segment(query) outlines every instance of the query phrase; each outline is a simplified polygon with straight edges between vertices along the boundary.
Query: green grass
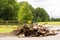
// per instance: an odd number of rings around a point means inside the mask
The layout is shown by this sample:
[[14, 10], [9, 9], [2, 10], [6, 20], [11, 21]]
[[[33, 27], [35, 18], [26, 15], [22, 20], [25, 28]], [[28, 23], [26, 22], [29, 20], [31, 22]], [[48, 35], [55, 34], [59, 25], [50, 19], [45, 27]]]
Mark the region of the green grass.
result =
[[5, 33], [12, 32], [13, 29], [11, 28], [0, 28], [0, 33]]
[[11, 32], [17, 28], [19, 26], [15, 25], [0, 25], [0, 33], [6, 33]]
[[[6, 33], [11, 32], [17, 28], [19, 26], [15, 25], [0, 25], [0, 33]], [[49, 25], [60, 25], [60, 22], [38, 22], [38, 24], [43, 24], [47, 23]]]
[[60, 22], [38, 22], [38, 24], [43, 24], [47, 23], [49, 25], [60, 25]]

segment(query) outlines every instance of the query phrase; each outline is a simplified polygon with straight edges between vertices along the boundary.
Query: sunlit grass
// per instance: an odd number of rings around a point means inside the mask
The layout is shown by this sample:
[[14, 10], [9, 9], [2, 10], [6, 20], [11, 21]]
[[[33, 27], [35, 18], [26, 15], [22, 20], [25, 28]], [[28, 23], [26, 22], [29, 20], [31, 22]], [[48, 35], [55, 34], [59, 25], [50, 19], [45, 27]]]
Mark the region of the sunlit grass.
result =
[[[17, 28], [19, 26], [15, 25], [0, 25], [0, 33], [6, 33], [11, 32]], [[38, 24], [45, 24], [45, 23], [49, 25], [60, 25], [60, 22], [38, 22]]]
[[12, 32], [13, 29], [11, 28], [0, 28], [0, 33], [3, 33]]
[[19, 26], [15, 25], [0, 25], [0, 33], [6, 33], [11, 32]]
[[45, 23], [49, 25], [60, 25], [60, 22], [38, 22], [38, 24], [45, 24]]

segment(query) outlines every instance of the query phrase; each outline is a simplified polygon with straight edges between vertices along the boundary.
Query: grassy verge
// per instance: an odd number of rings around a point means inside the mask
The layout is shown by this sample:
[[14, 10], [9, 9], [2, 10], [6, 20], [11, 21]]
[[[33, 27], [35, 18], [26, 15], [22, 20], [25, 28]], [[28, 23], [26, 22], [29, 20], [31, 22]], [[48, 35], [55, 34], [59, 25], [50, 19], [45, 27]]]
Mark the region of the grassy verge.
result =
[[60, 25], [60, 22], [38, 22], [38, 24], [45, 24], [45, 23], [49, 25]]
[[6, 33], [11, 32], [19, 26], [15, 25], [0, 25], [0, 33]]
[[[11, 32], [19, 26], [15, 25], [0, 25], [0, 33], [6, 33]], [[45, 23], [49, 25], [60, 25], [60, 22], [38, 22], [38, 24], [45, 24]]]

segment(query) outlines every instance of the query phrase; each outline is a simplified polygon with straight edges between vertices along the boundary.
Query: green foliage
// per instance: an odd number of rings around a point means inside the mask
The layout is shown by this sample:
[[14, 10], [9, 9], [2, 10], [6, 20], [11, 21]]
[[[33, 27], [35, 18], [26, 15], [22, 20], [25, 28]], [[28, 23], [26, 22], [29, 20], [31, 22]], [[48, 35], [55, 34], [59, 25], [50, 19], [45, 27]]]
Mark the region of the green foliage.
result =
[[13, 1], [9, 0], [0, 0], [0, 18], [2, 18], [4, 20], [13, 20], [17, 19], [17, 15], [18, 5], [16, 1], [17, 0], [11, 0]]
[[39, 17], [37, 17], [37, 22], [41, 22], [41, 18]]
[[40, 19], [38, 20], [42, 21], [49, 21], [49, 16], [46, 11], [42, 8], [37, 7], [34, 12], [33, 14], [34, 18], [34, 20]]
[[60, 18], [51, 18], [51, 21], [60, 21]]
[[27, 2], [23, 2], [17, 3], [16, 0], [11, 0], [13, 1], [9, 0], [0, 0], [0, 20], [16, 20], [25, 22], [28, 21], [32, 21], [32, 20], [36, 22], [47, 21], [51, 20], [49, 18], [49, 16], [46, 11], [42, 8], [38, 7], [35, 9], [28, 3]]
[[33, 19], [33, 17], [32, 12], [30, 6], [27, 2], [20, 2], [20, 6], [18, 15], [18, 19], [19, 21], [28, 20], [26, 21], [31, 20]]

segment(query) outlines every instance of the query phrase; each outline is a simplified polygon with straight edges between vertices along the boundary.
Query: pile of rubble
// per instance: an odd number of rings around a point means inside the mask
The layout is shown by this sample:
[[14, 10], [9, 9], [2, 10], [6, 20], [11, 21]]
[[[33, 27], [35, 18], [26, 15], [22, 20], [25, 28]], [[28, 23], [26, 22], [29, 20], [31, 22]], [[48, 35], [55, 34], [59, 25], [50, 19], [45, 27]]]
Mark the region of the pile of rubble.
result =
[[21, 28], [20, 27], [13, 31], [12, 34], [16, 35], [14, 36], [25, 37], [36, 37], [43, 36], [56, 35], [58, 33], [55, 33], [55, 30], [50, 30], [46, 27], [36, 24], [32, 25], [33, 26], [29, 25], [31, 26], [25, 25]]

